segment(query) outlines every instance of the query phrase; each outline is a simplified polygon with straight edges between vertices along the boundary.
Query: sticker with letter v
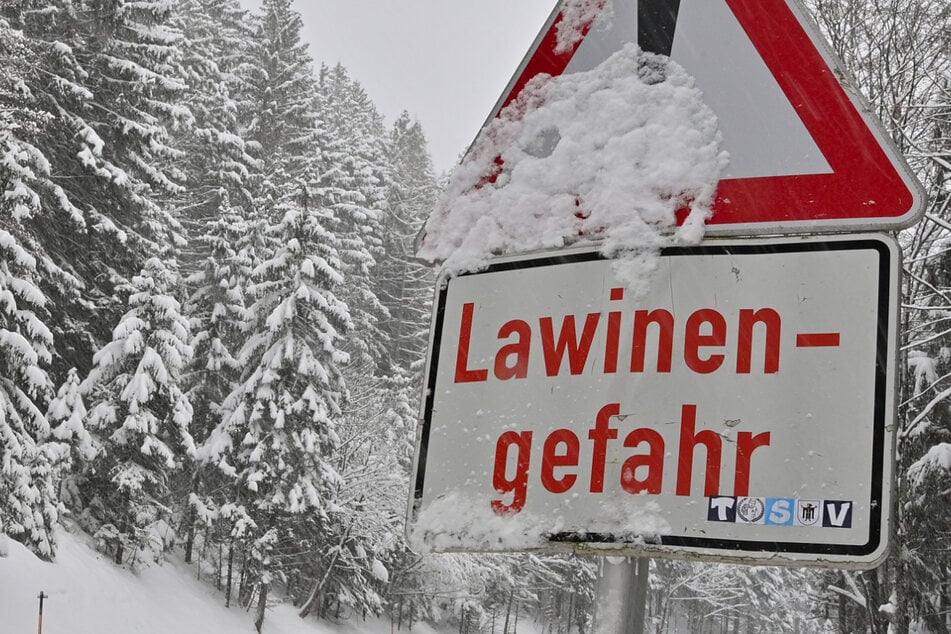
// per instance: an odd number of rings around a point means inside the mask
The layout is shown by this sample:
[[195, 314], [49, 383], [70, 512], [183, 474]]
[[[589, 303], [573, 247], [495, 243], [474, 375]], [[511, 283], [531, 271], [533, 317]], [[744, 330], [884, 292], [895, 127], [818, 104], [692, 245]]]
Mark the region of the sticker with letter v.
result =
[[851, 528], [853, 504], [851, 501], [834, 501], [826, 500], [824, 503], [824, 511], [822, 521], [823, 527], [844, 528]]

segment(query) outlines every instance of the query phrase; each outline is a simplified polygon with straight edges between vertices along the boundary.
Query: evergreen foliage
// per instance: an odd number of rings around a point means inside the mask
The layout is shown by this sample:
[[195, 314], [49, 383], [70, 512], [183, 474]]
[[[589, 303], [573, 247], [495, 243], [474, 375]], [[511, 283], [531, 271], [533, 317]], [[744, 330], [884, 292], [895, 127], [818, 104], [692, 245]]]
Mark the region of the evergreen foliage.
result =
[[195, 447], [189, 428], [193, 411], [182, 385], [183, 372], [192, 354], [189, 344], [189, 325], [172, 293], [177, 283], [176, 277], [158, 258], [150, 258], [140, 274], [131, 280], [133, 291], [128, 300], [129, 308], [114, 330], [112, 340], [93, 357], [94, 366], [81, 387], [89, 402], [87, 426], [101, 448], [89, 475], [85, 504], [97, 521], [104, 544], [120, 564], [128, 553], [134, 558], [150, 542], [149, 527], [157, 521], [169, 519], [168, 501], [171, 477], [181, 468], [185, 456], [194, 453]]
[[[414, 242], [439, 192], [422, 127], [404, 112], [388, 128], [365, 90], [342, 65], [314, 67], [301, 36], [302, 22], [291, 0], [267, 0], [252, 14], [234, 0], [6, 0], [0, 3], [0, 529], [46, 558], [55, 557], [54, 528], [67, 508], [117, 561], [141, 563], [175, 541], [157, 536], [180, 534], [187, 561], [213, 574], [226, 602], [254, 608], [260, 630], [269, 600], [279, 593], [315, 617], [388, 615], [397, 629], [423, 620], [469, 630], [511, 631], [529, 614], [557, 633], [590, 629], [596, 560], [565, 556], [417, 555], [404, 542], [403, 527], [435, 272], [413, 260]], [[929, 191], [927, 219], [900, 236], [905, 255], [895, 554], [875, 572], [813, 571], [654, 561], [649, 604], [650, 626], [659, 631], [948, 631], [950, 561], [942, 540], [951, 522], [945, 499], [951, 480], [951, 329], [951, 201], [951, 10], [940, 0], [808, 0], [812, 12]]]
[[47, 412], [47, 418], [52, 431], [52, 435], [58, 442], [58, 459], [61, 471], [57, 474], [61, 477], [59, 488], [60, 498], [66, 506], [82, 511], [82, 495], [81, 490], [85, 485], [85, 471], [96, 456], [98, 451], [95, 443], [85, 426], [87, 413], [81, 390], [81, 381], [78, 371], [71, 367], [65, 380], [50, 403]]
[[220, 463], [221, 450], [231, 449], [234, 462], [226, 467], [236, 482], [236, 495], [256, 526], [251, 534], [255, 577], [261, 596], [266, 597], [276, 566], [274, 549], [293, 540], [305, 540], [331, 532], [336, 512], [335, 497], [342, 481], [331, 459], [339, 441], [335, 425], [346, 392], [340, 367], [349, 358], [338, 347], [341, 338], [351, 327], [348, 308], [333, 292], [342, 281], [334, 236], [322, 226], [322, 213], [286, 202], [283, 219], [268, 229], [268, 233], [280, 247], [256, 268], [248, 294], [255, 299], [247, 311], [250, 334], [237, 360], [245, 370], [239, 385], [223, 405], [230, 415], [213, 434], [212, 445], [220, 448], [211, 454]]
[[173, 5], [163, 0], [130, 1], [126, 0], [14, 0], [0, 4], [0, 16], [22, 39], [30, 54], [30, 65], [14, 86], [41, 125], [19, 127], [13, 131], [24, 160], [35, 167], [22, 182], [29, 187], [31, 215], [23, 221], [24, 231], [34, 237], [39, 253], [61, 264], [69, 276], [50, 274], [47, 292], [51, 306], [63, 371], [72, 365], [86, 369], [97, 342], [108, 337], [108, 325], [123, 309], [116, 297], [150, 254], [162, 254], [181, 241], [181, 225], [166, 209], [163, 199], [180, 189], [172, 162], [182, 157], [170, 144], [170, 128], [191, 120], [188, 108], [177, 100], [184, 88], [176, 58], [180, 35], [166, 24]]
[[381, 265], [377, 281], [377, 293], [387, 310], [389, 317], [382, 326], [393, 365], [398, 368], [411, 368], [420, 372], [428, 335], [435, 276], [432, 268], [414, 260], [416, 238], [435, 205], [438, 190], [426, 139], [421, 127], [404, 111], [391, 127], [388, 149], [389, 162], [391, 166], [391, 181], [387, 196], [387, 212], [384, 217], [384, 249], [388, 256]]
[[62, 511], [55, 488], [56, 452], [47, 450], [46, 441], [50, 439], [51, 429], [44, 413], [46, 403], [51, 395], [52, 385], [46, 369], [51, 362], [52, 334], [44, 322], [46, 298], [36, 284], [37, 261], [10, 232], [4, 230], [0, 223], [0, 531], [21, 540], [42, 556], [50, 558], [56, 553], [53, 529]]
[[384, 338], [379, 324], [389, 316], [375, 292], [374, 281], [378, 275], [379, 261], [383, 256], [385, 197], [388, 174], [385, 152], [385, 132], [381, 117], [361, 86], [339, 64], [333, 68], [321, 67], [316, 102], [318, 115], [322, 128], [322, 155], [318, 167], [319, 185], [326, 194], [336, 220], [335, 232], [341, 241], [341, 258], [347, 280], [344, 298], [352, 308], [352, 317], [355, 324], [354, 332], [348, 341], [348, 349], [353, 357], [358, 372], [373, 372], [380, 365], [386, 365]]

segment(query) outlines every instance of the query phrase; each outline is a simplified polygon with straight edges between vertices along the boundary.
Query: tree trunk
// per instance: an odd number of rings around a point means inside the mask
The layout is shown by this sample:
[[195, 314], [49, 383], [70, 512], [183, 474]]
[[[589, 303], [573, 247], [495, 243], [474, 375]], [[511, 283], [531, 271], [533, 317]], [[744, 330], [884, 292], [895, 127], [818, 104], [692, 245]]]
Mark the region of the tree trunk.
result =
[[[837, 593], [838, 603], [838, 627], [840, 634], [848, 634], [849, 631], [847, 615], [847, 602], [845, 596], [840, 593]], [[844, 572], [842, 578], [844, 582]]]
[[250, 585], [248, 579], [248, 555], [246, 551], [243, 554], [239, 585], [239, 603], [244, 606], [248, 605], [250, 597]]
[[207, 532], [206, 528], [205, 534], [205, 538], [202, 546], [202, 550], [199, 556], [199, 565], [197, 566], [196, 579], [201, 579], [201, 567], [200, 562], [204, 560], [206, 556], [209, 543]]
[[[570, 632], [573, 620], [575, 619], [574, 613], [575, 609], [575, 595], [572, 591], [569, 596], [569, 600], [567, 612], [566, 617], [567, 629], [566, 631]], [[560, 630], [560, 623], [559, 628]]]
[[219, 539], [218, 544], [218, 549], [216, 561], [216, 589], [221, 592], [222, 586], [223, 564], [223, 544]]
[[195, 508], [189, 503], [186, 508], [185, 519], [183, 520], [186, 525], [186, 538], [184, 558], [184, 563], [188, 564], [192, 564], [193, 551], [195, 536]]
[[267, 584], [262, 583], [259, 587], [258, 605], [257, 606], [254, 623], [256, 629], [259, 634], [261, 633], [265, 615], [269, 586]]
[[580, 605], [576, 604], [575, 610], [576, 612], [579, 629], [580, 634], [585, 634], [586, 630], [585, 629], [589, 623], [588, 617], [587, 610]]
[[[910, 626], [910, 616], [909, 611], [912, 593], [907, 565], [900, 555], [904, 541], [901, 527], [896, 532], [896, 543], [892, 548], [894, 553], [899, 553], [898, 556], [894, 556], [896, 607], [894, 615], [894, 630], [896, 634], [908, 634]], [[900, 510], [896, 510], [896, 518], [899, 517]], [[899, 527], [901, 526], [899, 519]]]
[[114, 560], [116, 565], [122, 565], [125, 549], [122, 535], [127, 534], [129, 523], [128, 518], [123, 518], [121, 525], [118, 531], [115, 556]]
[[883, 623], [883, 620], [878, 608], [882, 603], [881, 593], [879, 583], [878, 570], [872, 570], [862, 575], [865, 580], [866, 607], [870, 624], [870, 630], [875, 634], [883, 634], [887, 629], [887, 624]]
[[227, 576], [226, 599], [226, 607], [230, 607], [233, 582], [233, 571], [234, 549], [234, 543], [232, 539], [229, 545], [227, 568]]
[[503, 629], [503, 634], [509, 634], [509, 626], [510, 618], [514, 596], [514, 589], [510, 592], [510, 596], [508, 601], [505, 619]]

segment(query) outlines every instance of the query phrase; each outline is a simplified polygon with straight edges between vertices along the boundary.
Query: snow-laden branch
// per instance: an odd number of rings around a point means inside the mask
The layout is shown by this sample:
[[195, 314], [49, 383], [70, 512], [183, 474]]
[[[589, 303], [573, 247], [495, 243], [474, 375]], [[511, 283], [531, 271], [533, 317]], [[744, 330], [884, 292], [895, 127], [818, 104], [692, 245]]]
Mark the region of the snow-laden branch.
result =
[[951, 388], [947, 388], [935, 396], [915, 418], [911, 422], [905, 429], [899, 432], [899, 438], [905, 438], [912, 434], [915, 429], [928, 415], [934, 408], [939, 403], [951, 396]]

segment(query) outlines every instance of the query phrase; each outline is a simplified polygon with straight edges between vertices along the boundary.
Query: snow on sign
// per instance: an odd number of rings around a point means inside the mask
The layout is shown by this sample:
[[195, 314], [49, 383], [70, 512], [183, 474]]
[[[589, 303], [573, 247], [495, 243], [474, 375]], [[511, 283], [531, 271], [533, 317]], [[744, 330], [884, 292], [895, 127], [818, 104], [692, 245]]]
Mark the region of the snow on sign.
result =
[[690, 556], [756, 562], [872, 566], [886, 555], [893, 427], [898, 269], [898, 246], [887, 236], [863, 235], [829, 238], [728, 241], [665, 249], [648, 292], [637, 300], [615, 279], [611, 263], [591, 248], [498, 259], [485, 271], [441, 280], [437, 297], [410, 515], [409, 539], [417, 547], [439, 550], [612, 549], [654, 556]]
[[[561, 0], [491, 114], [483, 132], [535, 77], [568, 75], [591, 70], [632, 42], [645, 51], [667, 55], [692, 76], [718, 121], [723, 148], [729, 155], [729, 164], [722, 175], [707, 230], [709, 235], [746, 235], [754, 233], [811, 233], [820, 231], [899, 228], [913, 224], [923, 211], [924, 194], [918, 182], [854, 90], [843, 82], [841, 67], [796, 0]], [[505, 169], [505, 152], [497, 161], [499, 171]]]

